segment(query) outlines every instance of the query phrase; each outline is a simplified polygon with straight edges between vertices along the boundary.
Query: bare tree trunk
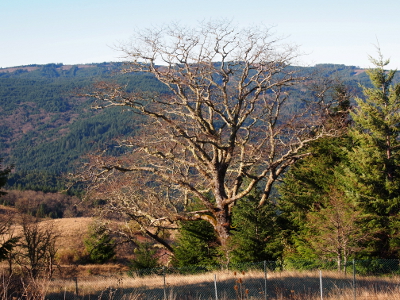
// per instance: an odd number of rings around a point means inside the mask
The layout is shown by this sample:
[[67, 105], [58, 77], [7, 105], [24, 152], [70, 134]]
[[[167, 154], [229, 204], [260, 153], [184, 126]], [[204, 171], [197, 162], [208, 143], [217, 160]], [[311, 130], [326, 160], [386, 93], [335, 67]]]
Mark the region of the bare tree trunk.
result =
[[340, 253], [338, 253], [337, 256], [337, 268], [338, 272], [341, 272], [342, 268], [342, 258]]

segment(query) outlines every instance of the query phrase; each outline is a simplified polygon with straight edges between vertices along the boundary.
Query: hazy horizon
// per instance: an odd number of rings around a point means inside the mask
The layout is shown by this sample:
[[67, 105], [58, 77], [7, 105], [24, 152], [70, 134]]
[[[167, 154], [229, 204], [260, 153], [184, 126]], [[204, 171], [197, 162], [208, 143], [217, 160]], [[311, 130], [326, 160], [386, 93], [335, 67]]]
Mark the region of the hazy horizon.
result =
[[236, 0], [205, 0], [201, 1], [179, 0], [95, 0], [70, 0], [66, 1], [40, 0], [14, 0], [1, 3], [0, 8], [3, 13], [4, 30], [0, 32], [1, 44], [0, 68], [37, 64], [62, 63], [66, 65], [121, 61], [121, 53], [115, 50], [116, 45], [129, 40], [134, 30], [177, 21], [184, 25], [195, 26], [198, 21], [212, 19], [227, 19], [240, 26], [258, 25], [262, 24], [272, 28], [276, 35], [286, 37], [286, 41], [300, 46], [300, 51], [306, 54], [300, 60], [301, 65], [311, 65], [327, 63], [350, 65], [366, 68], [371, 66], [367, 55], [376, 55], [376, 45], [379, 45], [384, 56], [391, 59], [390, 69], [400, 68], [400, 42], [393, 33], [400, 31], [400, 22], [397, 15], [400, 10], [400, 3], [387, 0], [376, 1], [346, 0], [329, 1], [307, 0], [302, 1], [288, 0], [284, 1], [250, 0], [245, 2]]

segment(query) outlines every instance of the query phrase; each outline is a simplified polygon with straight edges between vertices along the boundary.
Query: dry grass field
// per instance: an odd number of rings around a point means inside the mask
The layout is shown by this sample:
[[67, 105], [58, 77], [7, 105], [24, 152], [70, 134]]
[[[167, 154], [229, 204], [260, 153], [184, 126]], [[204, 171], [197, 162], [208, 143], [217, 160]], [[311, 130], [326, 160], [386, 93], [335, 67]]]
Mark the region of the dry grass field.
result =
[[[237, 273], [230, 271], [220, 271], [194, 275], [167, 274], [164, 278], [164, 275], [153, 275], [142, 277], [128, 277], [123, 275], [106, 277], [102, 276], [95, 276], [70, 280], [54, 280], [48, 288], [47, 293], [49, 299], [71, 299], [77, 293], [81, 299], [166, 299], [170, 300], [209, 299], [215, 299], [216, 287], [219, 300], [237, 299], [300, 300], [317, 300], [321, 299], [319, 271], [311, 272], [269, 272], [266, 282], [264, 272], [252, 271], [245, 273]], [[333, 272], [324, 272], [323, 279], [323, 293], [322, 298], [326, 300], [400, 300], [399, 277], [384, 278], [378, 277], [357, 277], [356, 290], [353, 289], [351, 274], [347, 276]], [[267, 290], [267, 297], [265, 297], [265, 286]]]
[[126, 265], [122, 265], [117, 261], [126, 260], [132, 258], [132, 250], [129, 254], [129, 249], [121, 247], [117, 247], [116, 251], [118, 260], [114, 263], [104, 264], [85, 264], [79, 263], [79, 261], [86, 253], [85, 251], [84, 240], [87, 236], [89, 227], [93, 222], [95, 218], [85, 217], [80, 218], [66, 218], [51, 220], [46, 220], [42, 223], [51, 222], [52, 221], [59, 235], [57, 242], [57, 256], [60, 272], [56, 272], [56, 277], [83, 277], [93, 275], [101, 275], [108, 276], [112, 274], [118, 274], [125, 273], [128, 269]]
[[[79, 252], [84, 249], [84, 245], [83, 241], [87, 234], [88, 230], [88, 226], [93, 222], [93, 218], [86, 217], [84, 218], [73, 218], [51, 219], [45, 219], [40, 222], [44, 225], [48, 225], [53, 224], [55, 232], [58, 236], [56, 246], [59, 252], [71, 251], [75, 251]], [[14, 210], [0, 205], [0, 218], [6, 213], [13, 213]], [[21, 226], [16, 225], [13, 229], [16, 235], [20, 235], [21, 231]]]
[[[39, 285], [46, 299], [58, 300], [76, 299], [77, 294], [81, 300], [89, 299], [108, 300], [126, 299], [132, 300], [147, 299], [180, 300], [215, 299], [215, 287], [217, 287], [218, 300], [238, 299], [299, 300], [316, 300], [321, 299], [319, 271], [296, 272], [292, 271], [276, 272], [268, 272], [266, 282], [264, 273], [259, 271], [251, 271], [244, 273], [238, 273], [231, 271], [217, 271], [194, 275], [172, 274], [129, 277], [126, 264], [119, 264], [115, 263], [99, 265], [80, 264], [79, 259], [84, 253], [84, 239], [87, 235], [89, 227], [95, 219], [87, 217], [82, 218], [47, 219], [43, 220], [43, 224], [52, 223], [59, 236], [57, 242], [59, 267], [52, 280], [42, 281]], [[365, 277], [357, 276], [356, 289], [353, 289], [353, 279], [351, 274], [345, 275], [334, 272], [323, 271], [323, 299], [328, 300], [400, 300], [400, 277], [396, 276], [386, 277]], [[15, 213], [13, 209], [0, 206], [0, 217], [5, 214]], [[126, 252], [118, 255], [126, 255]]]
[[[54, 275], [56, 277], [67, 277], [95, 275], [106, 275], [124, 272], [126, 272], [127, 267], [117, 263], [106, 264], [102, 265], [97, 265], [83, 264], [82, 259], [86, 253], [84, 244], [84, 240], [87, 236], [89, 227], [93, 222], [95, 218], [87, 217], [81, 217], [79, 218], [45, 219], [41, 223], [44, 225], [48, 225], [52, 224], [58, 237], [56, 241], [57, 254], [56, 255], [58, 267]], [[18, 213], [15, 209], [5, 206], [0, 205], [0, 218]], [[126, 259], [133, 258], [128, 252], [130, 249], [127, 250], [121, 247], [117, 247], [117, 257]], [[13, 229], [14, 235], [20, 235], [21, 231], [21, 226], [16, 225]], [[7, 267], [7, 262], [1, 262], [0, 266]]]
[[86, 217], [84, 218], [66, 218], [58, 219], [43, 221], [44, 223], [49, 222], [53, 222], [56, 229], [60, 236], [57, 245], [60, 252], [66, 249], [70, 250], [71, 249], [81, 250], [84, 248], [83, 239], [87, 234], [89, 225], [93, 222], [93, 218]]

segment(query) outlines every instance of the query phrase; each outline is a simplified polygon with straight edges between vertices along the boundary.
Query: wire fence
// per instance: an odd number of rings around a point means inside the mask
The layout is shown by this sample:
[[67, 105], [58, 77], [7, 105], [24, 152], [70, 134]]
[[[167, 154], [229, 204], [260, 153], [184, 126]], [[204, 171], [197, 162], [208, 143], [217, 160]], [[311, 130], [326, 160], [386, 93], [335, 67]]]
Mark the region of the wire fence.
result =
[[340, 264], [341, 271], [338, 271], [338, 263], [331, 261], [301, 261], [297, 260], [281, 262], [269, 261], [236, 265], [222, 266], [188, 266], [184, 268], [162, 268], [131, 271], [128, 276], [97, 276], [62, 279], [54, 279], [49, 284], [45, 298], [51, 300], [81, 299], [116, 300], [145, 300], [149, 299], [172, 300], [201, 300], [211, 299], [216, 300], [239, 299], [282, 300], [287, 299], [306, 300], [321, 299], [331, 300], [344, 299], [383, 299], [387, 300], [400, 299], [400, 260], [376, 260], [364, 261], [358, 260]]

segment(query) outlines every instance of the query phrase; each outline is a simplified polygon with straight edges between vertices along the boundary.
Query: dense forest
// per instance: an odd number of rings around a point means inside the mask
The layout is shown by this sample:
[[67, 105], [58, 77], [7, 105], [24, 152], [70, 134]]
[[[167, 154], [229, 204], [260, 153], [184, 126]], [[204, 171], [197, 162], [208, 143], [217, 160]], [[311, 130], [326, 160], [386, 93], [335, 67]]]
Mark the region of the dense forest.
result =
[[9, 184], [16, 187], [33, 189], [47, 189], [56, 187], [56, 176], [73, 169], [85, 153], [107, 149], [112, 153], [117, 153], [121, 150], [115, 146], [115, 138], [130, 135], [140, 126], [141, 121], [140, 116], [118, 110], [97, 111], [91, 108], [91, 101], [78, 95], [92, 87], [94, 83], [103, 80], [116, 81], [127, 85], [128, 89], [136, 89], [163, 92], [163, 88], [153, 77], [146, 75], [115, 75], [123, 64], [119, 63], [105, 63], [81, 66], [65, 66], [61, 64], [35, 65], [5, 69], [0, 70], [0, 98], [1, 104], [0, 111], [1, 115], [0, 126], [0, 156], [4, 158], [4, 163], [15, 167]]
[[[92, 100], [79, 96], [84, 91], [88, 90], [98, 81], [113, 81], [127, 85], [127, 90], [137, 90], [152, 91], [160, 93], [167, 92], [165, 87], [152, 76], [148, 74], [130, 74], [122, 75], [117, 72], [123, 67], [124, 63], [104, 63], [99, 64], [68, 66], [60, 64], [34, 65], [4, 69], [0, 69], [0, 111], [1, 115], [0, 124], [0, 155], [5, 159], [4, 164], [14, 164], [15, 170], [11, 178], [10, 184], [24, 186], [29, 183], [23, 178], [29, 177], [29, 173], [40, 173], [44, 176], [49, 177], [48, 181], [54, 181], [51, 177], [74, 169], [74, 165], [87, 153], [107, 149], [116, 155], [121, 149], [116, 147], [115, 138], [132, 135], [141, 125], [141, 116], [117, 109], [103, 110], [99, 111], [91, 108]], [[323, 72], [324, 76], [337, 76], [355, 91], [360, 91], [359, 84], [368, 84], [368, 78], [363, 71], [353, 66], [334, 65], [325, 64], [309, 68], [303, 68], [303, 72], [312, 72], [316, 70]], [[35, 184], [31, 179], [36, 176], [30, 176], [29, 182], [32, 188]]]

